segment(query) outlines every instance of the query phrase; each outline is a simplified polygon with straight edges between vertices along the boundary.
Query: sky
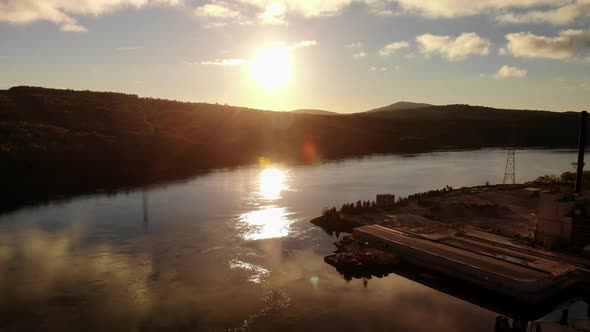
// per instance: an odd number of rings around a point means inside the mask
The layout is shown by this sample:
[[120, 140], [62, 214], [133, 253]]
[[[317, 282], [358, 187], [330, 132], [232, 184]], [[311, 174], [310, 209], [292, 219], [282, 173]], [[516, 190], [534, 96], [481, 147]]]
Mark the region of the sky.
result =
[[410, 101], [437, 104], [467, 104], [506, 108], [570, 111], [590, 110], [590, 0], [279, 0], [0, 0], [0, 89], [23, 85], [81, 90], [114, 91], [184, 101], [217, 103], [281, 111], [303, 108], [323, 109], [343, 113], [359, 112], [401, 101]]

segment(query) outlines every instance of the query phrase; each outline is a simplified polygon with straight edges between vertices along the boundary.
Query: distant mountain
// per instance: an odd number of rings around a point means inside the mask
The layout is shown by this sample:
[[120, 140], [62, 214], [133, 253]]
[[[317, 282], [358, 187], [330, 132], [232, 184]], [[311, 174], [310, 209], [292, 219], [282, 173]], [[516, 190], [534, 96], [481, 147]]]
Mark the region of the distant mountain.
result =
[[425, 103], [420, 103], [401, 101], [390, 105], [383, 107], [370, 110], [365, 112], [366, 113], [374, 112], [393, 111], [398, 110], [417, 109], [429, 107], [433, 106], [433, 105]]
[[321, 115], [338, 115], [339, 113], [328, 111], [316, 109], [298, 109], [296, 110], [290, 111], [290, 113], [304, 114]]

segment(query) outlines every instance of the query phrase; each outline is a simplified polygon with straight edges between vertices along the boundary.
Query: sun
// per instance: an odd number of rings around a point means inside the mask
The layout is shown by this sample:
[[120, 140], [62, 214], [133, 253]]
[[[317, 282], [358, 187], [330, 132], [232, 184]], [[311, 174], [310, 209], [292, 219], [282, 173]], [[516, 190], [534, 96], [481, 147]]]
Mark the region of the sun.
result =
[[255, 56], [250, 62], [250, 71], [253, 79], [266, 89], [271, 90], [276, 90], [282, 88], [291, 79], [292, 70], [291, 49], [283, 43], [277, 43], [260, 48], [257, 52]]

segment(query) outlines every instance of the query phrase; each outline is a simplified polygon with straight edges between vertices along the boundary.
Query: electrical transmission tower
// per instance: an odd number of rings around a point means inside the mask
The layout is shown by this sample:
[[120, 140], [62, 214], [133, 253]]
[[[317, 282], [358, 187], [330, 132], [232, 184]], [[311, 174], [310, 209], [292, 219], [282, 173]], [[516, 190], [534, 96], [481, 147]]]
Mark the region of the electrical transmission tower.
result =
[[503, 182], [503, 184], [516, 184], [516, 180], [515, 173], [516, 175], [515, 161], [515, 149], [511, 147], [508, 151], [508, 153], [505, 171]]

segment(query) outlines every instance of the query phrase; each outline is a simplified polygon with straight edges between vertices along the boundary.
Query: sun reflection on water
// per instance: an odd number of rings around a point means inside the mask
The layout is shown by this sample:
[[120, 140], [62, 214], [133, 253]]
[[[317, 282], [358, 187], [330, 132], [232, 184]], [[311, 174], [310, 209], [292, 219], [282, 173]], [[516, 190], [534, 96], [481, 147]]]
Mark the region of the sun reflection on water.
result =
[[242, 270], [248, 274], [248, 281], [259, 284], [263, 283], [270, 274], [270, 270], [263, 268], [263, 267], [252, 264], [235, 259], [232, 259], [229, 264], [229, 265], [232, 270]]
[[259, 179], [259, 194], [263, 199], [270, 200], [275, 200], [281, 198], [281, 194], [283, 190], [288, 190], [289, 188], [286, 182], [287, 178], [287, 172], [283, 170], [276, 168], [265, 168], [260, 172]]
[[274, 206], [265, 206], [258, 210], [245, 213], [240, 216], [240, 221], [246, 225], [246, 230], [244, 236], [245, 239], [250, 240], [255, 240], [282, 237], [289, 235], [290, 226], [293, 221], [290, 217], [293, 213], [288, 211], [286, 208]]

